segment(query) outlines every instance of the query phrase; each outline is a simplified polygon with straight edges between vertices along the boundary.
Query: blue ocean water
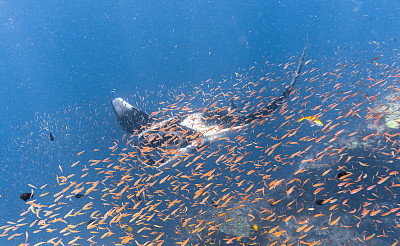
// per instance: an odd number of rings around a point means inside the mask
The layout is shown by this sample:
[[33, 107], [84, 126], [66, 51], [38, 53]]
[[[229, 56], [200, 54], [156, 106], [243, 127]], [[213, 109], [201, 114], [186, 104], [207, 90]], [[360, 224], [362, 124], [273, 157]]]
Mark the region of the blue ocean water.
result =
[[[103, 147], [107, 148], [124, 134], [115, 120], [109, 101], [116, 97], [130, 98], [132, 102], [149, 111], [158, 109], [154, 102], [171, 100], [177, 91], [190, 93], [185, 86], [198, 84], [209, 79], [216, 81], [234, 77], [234, 73], [255, 66], [262, 69], [266, 61], [274, 63], [285, 63], [302, 51], [307, 35], [309, 41], [308, 58], [328, 66], [339, 62], [348, 63], [360, 57], [371, 59], [382, 55], [388, 64], [398, 61], [400, 26], [400, 2], [395, 1], [174, 1], [48, 1], [35, 2], [1, 1], [0, 6], [0, 105], [0, 142], [2, 159], [0, 178], [0, 224], [19, 219], [18, 214], [27, 209], [18, 194], [32, 190], [28, 184], [39, 185], [49, 184], [48, 188], [55, 187], [60, 164], [65, 168], [76, 161], [76, 152]], [[9, 241], [4, 236], [0, 241], [0, 245], [18, 245], [23, 239]], [[54, 134], [56, 141], [48, 141], [49, 130]], [[71, 209], [75, 201], [71, 201]]]

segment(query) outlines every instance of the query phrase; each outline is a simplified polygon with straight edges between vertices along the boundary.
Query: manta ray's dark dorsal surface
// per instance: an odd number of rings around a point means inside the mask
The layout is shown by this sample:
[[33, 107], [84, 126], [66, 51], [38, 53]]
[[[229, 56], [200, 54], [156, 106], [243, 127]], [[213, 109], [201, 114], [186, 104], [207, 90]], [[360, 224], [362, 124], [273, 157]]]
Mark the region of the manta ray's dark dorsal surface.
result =
[[[121, 98], [117, 98], [112, 101], [112, 105], [118, 121], [122, 128], [129, 133], [138, 133], [138, 140], [136, 146], [141, 157], [146, 165], [150, 165], [158, 168], [162, 166], [167, 166], [172, 163], [175, 163], [183, 153], [192, 153], [201, 146], [217, 140], [219, 136], [233, 129], [250, 125], [270, 115], [276, 111], [290, 95], [293, 90], [300, 75], [304, 61], [307, 48], [307, 41], [296, 70], [289, 85], [285, 89], [282, 94], [271, 102], [266, 106], [252, 113], [243, 114], [237, 112], [236, 107], [231, 100], [229, 110], [222, 111], [218, 110], [210, 110], [203, 112], [190, 113], [182, 117], [178, 116], [169, 118], [162, 121], [157, 121], [146, 113], [134, 107]], [[173, 157], [160, 156], [156, 161], [153, 154], [149, 153], [149, 149], [166, 148], [170, 148], [174, 144], [176, 151]], [[190, 135], [194, 136], [192, 139]], [[160, 151], [155, 152], [160, 153]]]

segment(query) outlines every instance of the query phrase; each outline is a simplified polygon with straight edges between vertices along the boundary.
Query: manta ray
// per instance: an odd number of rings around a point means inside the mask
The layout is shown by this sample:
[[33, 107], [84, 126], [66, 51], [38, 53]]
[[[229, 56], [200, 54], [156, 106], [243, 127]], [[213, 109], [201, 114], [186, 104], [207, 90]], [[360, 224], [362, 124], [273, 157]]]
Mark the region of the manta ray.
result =
[[287, 85], [282, 94], [267, 105], [256, 111], [251, 113], [242, 113], [231, 99], [228, 107], [224, 110], [218, 109], [211, 109], [191, 112], [181, 116], [170, 117], [159, 121], [148, 114], [134, 107], [122, 98], [116, 98], [111, 101], [112, 106], [119, 124], [127, 133], [137, 135], [137, 141], [131, 146], [136, 149], [143, 164], [159, 169], [169, 167], [182, 161], [182, 158], [218, 140], [225, 134], [232, 131], [246, 127], [262, 120], [276, 111], [290, 95], [297, 81], [300, 76], [305, 57], [307, 46], [307, 41], [296, 70], [289, 85]]

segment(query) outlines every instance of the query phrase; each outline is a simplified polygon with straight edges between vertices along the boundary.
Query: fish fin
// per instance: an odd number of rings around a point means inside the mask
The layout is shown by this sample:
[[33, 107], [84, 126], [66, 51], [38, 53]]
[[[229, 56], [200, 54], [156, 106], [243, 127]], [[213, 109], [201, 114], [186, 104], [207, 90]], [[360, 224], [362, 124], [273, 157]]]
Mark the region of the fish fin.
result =
[[121, 126], [126, 132], [130, 133], [134, 133], [135, 130], [140, 130], [144, 126], [154, 121], [148, 114], [134, 107], [130, 104], [121, 98], [116, 98], [111, 102], [118, 121]]

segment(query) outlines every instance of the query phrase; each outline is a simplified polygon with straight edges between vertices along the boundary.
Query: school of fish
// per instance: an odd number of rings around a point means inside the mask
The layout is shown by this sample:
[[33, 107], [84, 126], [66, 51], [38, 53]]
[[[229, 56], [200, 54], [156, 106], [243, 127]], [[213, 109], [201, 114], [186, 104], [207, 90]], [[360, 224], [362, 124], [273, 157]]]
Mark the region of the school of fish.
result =
[[[370, 59], [365, 73], [357, 62], [339, 62], [333, 66], [317, 67], [318, 60], [308, 58], [294, 91], [275, 113], [248, 128], [238, 129], [231, 134], [223, 135], [215, 145], [201, 147], [197, 153], [182, 154], [180, 161], [161, 171], [146, 165], [132, 146], [139, 133], [121, 135], [111, 144], [90, 149], [82, 145], [76, 150], [71, 163], [59, 163], [55, 181], [25, 185], [28, 193], [23, 193], [20, 198], [26, 205], [18, 218], [0, 226], [0, 235], [21, 245], [140, 245], [147, 246], [176, 245], [323, 245], [398, 245], [400, 238], [400, 204], [397, 196], [400, 186], [400, 132], [395, 128], [389, 128], [386, 123], [387, 115], [397, 114], [388, 104], [400, 103], [400, 70], [395, 63], [387, 65], [379, 57]], [[268, 72], [259, 77], [256, 66], [241, 74], [236, 73], [233, 79], [219, 82], [208, 80], [180, 93], [174, 93], [168, 101], [160, 101], [151, 116], [162, 120], [167, 115], [184, 115], [195, 109], [202, 111], [212, 108], [226, 110], [226, 101], [231, 99], [243, 106], [240, 112], [251, 112], [265, 106], [277, 96], [291, 78], [298, 58], [293, 56], [287, 64], [267, 64], [267, 68], [274, 68], [278, 73]], [[148, 147], [147, 152], [162, 151], [161, 156], [173, 156], [177, 149], [152, 149]], [[54, 130], [49, 133], [51, 142], [57, 142], [61, 134]], [[197, 138], [181, 132], [185, 138]], [[179, 130], [166, 128], [163, 132]], [[302, 119], [317, 127], [312, 128]], [[192, 105], [205, 105], [198, 109]]]

